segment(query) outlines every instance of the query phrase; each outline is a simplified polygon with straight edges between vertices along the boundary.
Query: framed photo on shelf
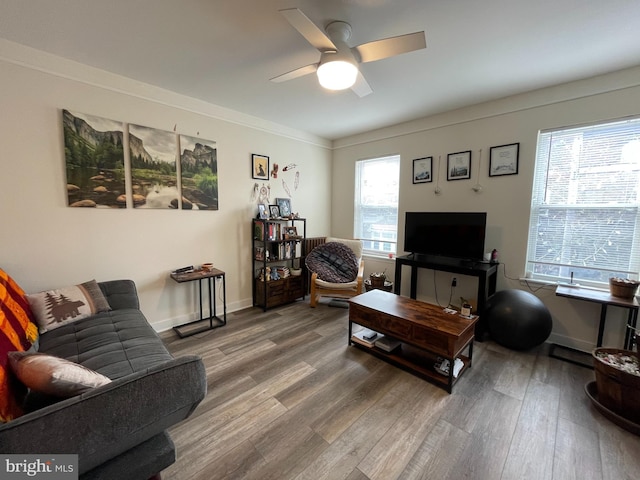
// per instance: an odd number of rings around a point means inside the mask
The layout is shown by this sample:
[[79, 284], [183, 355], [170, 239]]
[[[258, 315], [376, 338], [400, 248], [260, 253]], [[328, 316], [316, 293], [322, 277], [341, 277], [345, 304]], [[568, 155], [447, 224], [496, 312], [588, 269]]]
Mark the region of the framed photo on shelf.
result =
[[297, 228], [294, 226], [287, 226], [284, 228], [283, 239], [285, 240], [289, 240], [296, 239], [300, 238], [297, 232]]
[[276, 198], [276, 204], [278, 205], [280, 213], [281, 216], [287, 218], [291, 215], [291, 206], [290, 199], [288, 198]]
[[432, 182], [432, 169], [433, 157], [429, 156], [429, 157], [418, 158], [413, 160], [413, 184], [426, 183]]
[[514, 175], [518, 173], [519, 155], [519, 143], [510, 144], [492, 147], [490, 149], [489, 176], [495, 176]]
[[270, 218], [276, 219], [281, 217], [280, 213], [280, 209], [278, 205], [269, 205], [269, 212]]
[[264, 220], [268, 219], [269, 216], [267, 210], [266, 206], [263, 204], [258, 204], [258, 218]]
[[264, 155], [252, 154], [252, 178], [260, 180], [269, 180], [269, 157]]
[[471, 150], [448, 154], [447, 159], [447, 180], [458, 180], [471, 178]]

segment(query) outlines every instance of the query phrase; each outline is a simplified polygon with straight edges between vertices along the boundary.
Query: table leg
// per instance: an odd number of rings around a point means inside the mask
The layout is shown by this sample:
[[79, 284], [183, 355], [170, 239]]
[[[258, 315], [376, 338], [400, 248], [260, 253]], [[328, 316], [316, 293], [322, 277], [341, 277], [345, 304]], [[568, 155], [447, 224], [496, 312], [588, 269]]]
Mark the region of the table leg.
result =
[[449, 358], [449, 368], [448, 383], [447, 390], [450, 395], [452, 392], [454, 378], [454, 374], [455, 358]]
[[402, 268], [402, 264], [400, 261], [396, 260], [395, 266], [394, 287], [394, 294], [399, 295], [400, 295], [401, 291], [401, 282]]
[[[210, 328], [213, 328], [213, 321], [216, 315], [216, 309], [215, 286], [215, 277], [211, 277], [207, 280], [209, 280], [208, 290], [209, 294], [209, 318]], [[213, 310], [212, 307], [212, 302], [213, 304]], [[213, 298], [213, 303], [212, 301]]]
[[601, 311], [599, 327], [598, 334], [597, 343], [597, 347], [601, 347], [602, 345], [603, 340], [603, 336], [605, 325], [607, 309], [607, 305], [608, 304], [604, 303], [601, 306]]
[[353, 321], [349, 320], [348, 335], [348, 345], [351, 345], [352, 341], [351, 342], [352, 332], [352, 322]]
[[223, 290], [223, 322], [226, 326], [226, 276], [224, 275], [222, 276]]
[[202, 291], [202, 280], [201, 278], [198, 282], [199, 294], [199, 319], [201, 320], [204, 318], [203, 313]]
[[412, 265], [411, 268], [411, 276], [410, 297], [412, 299], [416, 299], [417, 295], [417, 284], [418, 268]]
[[638, 309], [634, 308], [630, 308], [629, 311], [627, 321], [627, 326], [625, 334], [624, 349], [631, 350], [633, 345], [634, 334], [631, 330], [636, 328], [638, 313]]

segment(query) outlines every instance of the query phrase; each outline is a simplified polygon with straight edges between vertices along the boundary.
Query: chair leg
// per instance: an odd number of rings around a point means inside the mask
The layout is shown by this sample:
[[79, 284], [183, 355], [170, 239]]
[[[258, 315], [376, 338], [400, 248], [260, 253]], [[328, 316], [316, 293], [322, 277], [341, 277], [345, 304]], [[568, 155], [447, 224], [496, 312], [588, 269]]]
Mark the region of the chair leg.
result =
[[318, 297], [314, 294], [316, 293], [314, 292], [310, 294], [310, 306], [311, 308], [315, 308], [317, 304]]

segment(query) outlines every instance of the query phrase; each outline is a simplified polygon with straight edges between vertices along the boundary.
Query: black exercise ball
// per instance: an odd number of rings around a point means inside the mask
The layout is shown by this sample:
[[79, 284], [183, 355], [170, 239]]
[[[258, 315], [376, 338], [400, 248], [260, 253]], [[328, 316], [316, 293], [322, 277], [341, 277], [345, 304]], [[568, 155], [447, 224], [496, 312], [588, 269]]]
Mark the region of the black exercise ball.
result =
[[499, 291], [489, 299], [486, 305], [483, 316], [492, 339], [502, 346], [516, 350], [526, 350], [542, 344], [550, 335], [552, 328], [552, 320], [551, 315], [542, 301], [531, 293], [521, 290], [512, 289]]

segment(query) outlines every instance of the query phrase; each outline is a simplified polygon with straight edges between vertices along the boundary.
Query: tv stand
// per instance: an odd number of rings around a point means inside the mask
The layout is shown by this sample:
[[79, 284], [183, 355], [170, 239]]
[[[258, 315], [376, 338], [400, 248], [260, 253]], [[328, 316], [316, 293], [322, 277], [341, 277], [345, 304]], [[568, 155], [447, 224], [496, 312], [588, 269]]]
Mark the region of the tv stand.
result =
[[431, 255], [414, 254], [396, 257], [394, 285], [394, 293], [399, 295], [401, 291], [402, 268], [405, 264], [411, 268], [410, 298], [416, 299], [418, 269], [422, 268], [448, 272], [463, 275], [478, 277], [477, 306], [477, 312], [480, 317], [475, 328], [475, 336], [477, 340], [482, 341], [487, 331], [486, 325], [483, 319], [483, 313], [486, 302], [496, 291], [498, 263], [487, 263], [480, 261], [467, 260]]

